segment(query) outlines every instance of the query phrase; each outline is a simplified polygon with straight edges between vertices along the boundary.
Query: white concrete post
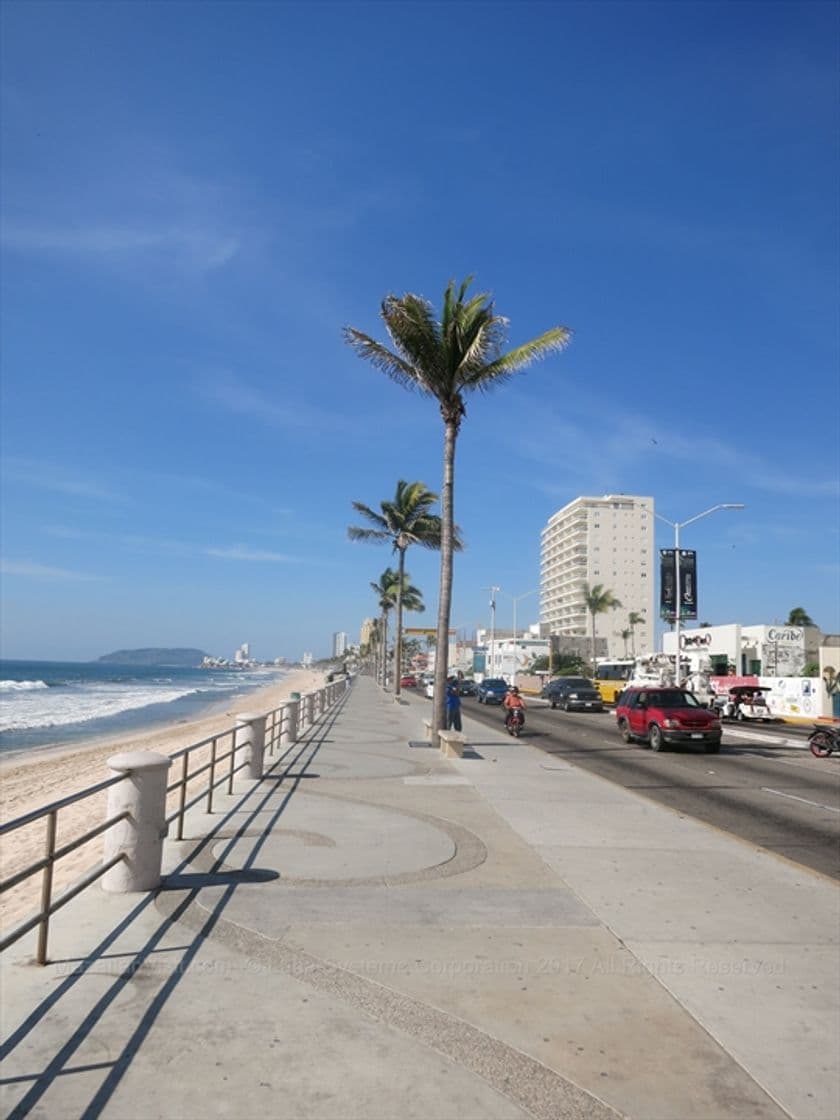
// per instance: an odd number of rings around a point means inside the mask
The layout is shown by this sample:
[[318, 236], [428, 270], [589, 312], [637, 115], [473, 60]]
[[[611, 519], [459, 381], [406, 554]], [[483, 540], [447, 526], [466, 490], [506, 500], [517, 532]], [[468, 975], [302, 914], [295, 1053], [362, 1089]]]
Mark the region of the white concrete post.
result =
[[300, 700], [292, 700], [285, 703], [284, 708], [284, 725], [281, 732], [280, 742], [281, 746], [287, 746], [297, 741], [298, 731]]
[[106, 762], [111, 770], [127, 777], [108, 789], [107, 820], [127, 810], [129, 816], [104, 832], [104, 863], [122, 852], [126, 857], [106, 872], [101, 881], [104, 889], [113, 892], [137, 892], [155, 889], [160, 886], [163, 842], [167, 829], [165, 825], [167, 773], [172, 763], [171, 759], [153, 752], [137, 751], [113, 755]]
[[247, 713], [241, 713], [236, 716], [235, 749], [245, 748], [249, 764], [248, 771], [248, 777], [253, 780], [260, 780], [263, 776], [263, 764], [266, 717]]
[[314, 723], [315, 717], [315, 693], [311, 693], [306, 695], [307, 715], [307, 725], [310, 726]]

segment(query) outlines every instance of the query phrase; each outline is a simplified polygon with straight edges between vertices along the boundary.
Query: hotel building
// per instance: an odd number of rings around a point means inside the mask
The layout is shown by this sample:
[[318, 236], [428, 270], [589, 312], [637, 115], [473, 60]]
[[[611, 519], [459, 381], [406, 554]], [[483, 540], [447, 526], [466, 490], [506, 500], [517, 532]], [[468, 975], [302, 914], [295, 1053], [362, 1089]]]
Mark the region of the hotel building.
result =
[[[635, 653], [653, 651], [655, 614], [654, 605], [655, 572], [654, 555], [654, 501], [652, 497], [608, 495], [602, 497], [579, 497], [552, 515], [541, 534], [541, 574], [540, 595], [542, 632], [546, 634], [568, 637], [581, 636], [580, 652], [590, 653], [591, 619], [584, 602], [584, 585], [601, 585], [621, 602], [621, 607], [595, 617], [596, 654], [614, 657], [625, 656], [625, 643], [619, 632], [629, 628], [628, 617], [631, 611], [643, 614], [644, 622], [636, 625], [634, 639]], [[632, 655], [633, 649], [628, 640], [627, 651]]]

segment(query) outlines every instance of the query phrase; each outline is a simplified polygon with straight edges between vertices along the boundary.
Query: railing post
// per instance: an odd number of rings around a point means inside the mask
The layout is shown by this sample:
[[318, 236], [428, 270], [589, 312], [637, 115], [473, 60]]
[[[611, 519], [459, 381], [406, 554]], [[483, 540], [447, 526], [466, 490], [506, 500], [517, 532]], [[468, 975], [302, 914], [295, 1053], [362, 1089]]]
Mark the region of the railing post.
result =
[[47, 957], [47, 945], [49, 925], [49, 909], [51, 902], [55, 846], [57, 826], [57, 810], [48, 814], [45, 850], [46, 863], [43, 874], [41, 897], [41, 921], [39, 927], [36, 955], [36, 962], [40, 965], [45, 965]]
[[246, 749], [249, 764], [248, 777], [253, 780], [260, 780], [263, 776], [263, 764], [266, 716], [260, 716], [248, 713], [243, 713], [236, 716], [237, 723], [235, 735], [235, 746], [237, 750], [243, 747]]
[[134, 892], [150, 890], [160, 886], [163, 842], [166, 832], [165, 820], [167, 775], [172, 760], [154, 752], [138, 751], [113, 755], [106, 762], [115, 773], [124, 775], [126, 779], [108, 788], [108, 818], [124, 813], [129, 815], [106, 831], [104, 862], [122, 853], [124, 858], [105, 873], [102, 880], [103, 889], [114, 892]]
[[284, 704], [285, 727], [282, 727], [280, 740], [281, 748], [290, 745], [296, 741], [298, 734], [299, 712], [300, 704], [300, 700], [290, 700]]

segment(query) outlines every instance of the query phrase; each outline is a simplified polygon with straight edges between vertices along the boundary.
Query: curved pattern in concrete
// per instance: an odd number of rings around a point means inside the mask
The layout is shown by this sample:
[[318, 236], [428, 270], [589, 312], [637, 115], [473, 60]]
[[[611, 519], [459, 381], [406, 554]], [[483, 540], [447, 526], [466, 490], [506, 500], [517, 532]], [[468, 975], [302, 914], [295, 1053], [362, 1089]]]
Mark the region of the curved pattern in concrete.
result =
[[[390, 808], [357, 800], [308, 791], [297, 796], [306, 798], [305, 824], [311, 825], [315, 819], [311, 806], [322, 800], [319, 827], [296, 828], [292, 807], [284, 811], [284, 824], [269, 831], [255, 827], [223, 830], [216, 834], [216, 843], [197, 852], [190, 864], [199, 872], [223, 874], [245, 868], [256, 840], [260, 840], [259, 863], [279, 870], [281, 877], [272, 884], [319, 887], [401, 885], [461, 875], [485, 862], [488, 851], [479, 837], [460, 825], [430, 815]], [[288, 875], [283, 869], [290, 865], [309, 869], [310, 874]], [[354, 833], [368, 842], [354, 851]], [[380, 844], [383, 834], [388, 837], [387, 845]]]

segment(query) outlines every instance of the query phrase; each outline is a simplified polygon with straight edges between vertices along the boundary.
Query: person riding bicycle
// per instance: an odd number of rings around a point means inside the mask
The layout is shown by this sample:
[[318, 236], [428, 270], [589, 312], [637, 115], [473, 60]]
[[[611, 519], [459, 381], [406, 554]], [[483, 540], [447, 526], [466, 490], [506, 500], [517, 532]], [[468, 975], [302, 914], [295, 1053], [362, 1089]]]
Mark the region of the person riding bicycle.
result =
[[524, 715], [525, 705], [517, 686], [510, 686], [503, 701], [503, 705], [506, 711], [505, 718], [505, 727], [509, 726], [512, 713], [516, 709], [520, 710], [524, 724]]

